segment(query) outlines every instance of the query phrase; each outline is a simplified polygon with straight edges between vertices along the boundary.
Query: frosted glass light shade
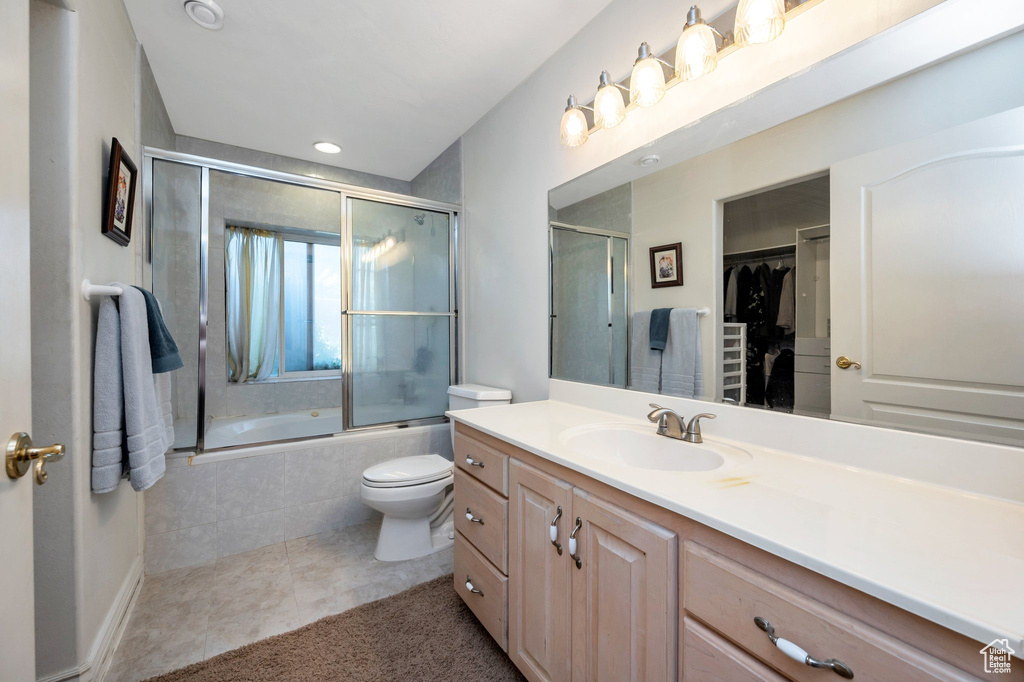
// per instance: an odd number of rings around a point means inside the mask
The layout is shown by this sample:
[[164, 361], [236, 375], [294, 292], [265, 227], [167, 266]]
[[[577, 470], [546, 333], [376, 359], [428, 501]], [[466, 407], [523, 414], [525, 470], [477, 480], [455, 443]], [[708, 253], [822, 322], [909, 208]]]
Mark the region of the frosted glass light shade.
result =
[[666, 91], [666, 83], [662, 65], [652, 56], [636, 61], [630, 79], [630, 101], [640, 107], [650, 107], [661, 101]]
[[740, 0], [737, 10], [734, 32], [736, 43], [741, 46], [759, 44], [768, 42], [779, 36], [783, 30], [785, 22], [785, 11], [784, 0]]
[[573, 148], [581, 146], [586, 142], [589, 136], [588, 125], [584, 114], [579, 108], [568, 108], [564, 113], [561, 122], [560, 133], [561, 144], [567, 148]]
[[718, 53], [716, 40], [712, 30], [706, 23], [699, 23], [686, 26], [677, 43], [675, 62], [676, 75], [683, 80], [693, 80], [713, 71], [718, 66]]
[[615, 127], [626, 118], [625, 105], [621, 91], [613, 85], [606, 85], [598, 89], [594, 103], [595, 115], [595, 124], [599, 127], [607, 129]]

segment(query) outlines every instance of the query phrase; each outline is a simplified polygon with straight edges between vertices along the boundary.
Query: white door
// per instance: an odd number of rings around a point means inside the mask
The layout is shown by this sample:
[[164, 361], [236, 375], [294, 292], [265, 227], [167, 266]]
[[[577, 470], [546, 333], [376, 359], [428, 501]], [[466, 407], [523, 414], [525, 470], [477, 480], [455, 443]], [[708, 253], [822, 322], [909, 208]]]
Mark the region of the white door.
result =
[[[29, 268], [29, 0], [4, 0], [0, 6], [0, 159], [0, 260], [0, 440], [5, 446], [11, 433], [30, 430], [31, 406]], [[3, 606], [0, 613], [0, 680], [35, 680], [33, 557], [32, 475], [13, 480], [0, 472], [0, 583], [3, 587]]]
[[[831, 168], [832, 246], [832, 417], [890, 423], [941, 433], [967, 434], [990, 440], [1024, 444], [1024, 191], [1024, 108], [1009, 111], [839, 163]], [[862, 365], [841, 369], [835, 363], [842, 355]]]

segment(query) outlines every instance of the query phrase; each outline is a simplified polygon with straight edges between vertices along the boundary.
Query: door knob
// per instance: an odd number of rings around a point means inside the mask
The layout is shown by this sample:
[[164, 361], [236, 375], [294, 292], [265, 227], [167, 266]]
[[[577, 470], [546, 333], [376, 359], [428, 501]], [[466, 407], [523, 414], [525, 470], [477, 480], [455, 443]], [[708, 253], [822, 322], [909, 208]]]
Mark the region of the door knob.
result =
[[847, 369], [852, 367], [860, 371], [861, 367], [861, 363], [853, 360], [846, 356], [839, 356], [836, 360], [836, 365], [841, 369]]
[[60, 461], [64, 455], [64, 444], [56, 444], [45, 447], [32, 447], [32, 440], [27, 432], [13, 433], [6, 447], [6, 471], [9, 478], [16, 479], [25, 475], [34, 460], [34, 477], [37, 484], [41, 485], [47, 481], [47, 473], [44, 468], [45, 463]]

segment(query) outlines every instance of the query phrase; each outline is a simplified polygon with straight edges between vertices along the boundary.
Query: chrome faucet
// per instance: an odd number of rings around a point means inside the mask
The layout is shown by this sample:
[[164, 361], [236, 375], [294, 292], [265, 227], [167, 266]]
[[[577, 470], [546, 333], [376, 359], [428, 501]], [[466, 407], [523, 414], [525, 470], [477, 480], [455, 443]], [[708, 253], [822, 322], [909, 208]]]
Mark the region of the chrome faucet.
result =
[[700, 419], [705, 418], [714, 419], [717, 415], [706, 413], [702, 413], [695, 416], [684, 426], [685, 419], [673, 410], [651, 403], [650, 405], [653, 409], [647, 416], [649, 421], [658, 423], [656, 434], [691, 443], [703, 443], [700, 426]]

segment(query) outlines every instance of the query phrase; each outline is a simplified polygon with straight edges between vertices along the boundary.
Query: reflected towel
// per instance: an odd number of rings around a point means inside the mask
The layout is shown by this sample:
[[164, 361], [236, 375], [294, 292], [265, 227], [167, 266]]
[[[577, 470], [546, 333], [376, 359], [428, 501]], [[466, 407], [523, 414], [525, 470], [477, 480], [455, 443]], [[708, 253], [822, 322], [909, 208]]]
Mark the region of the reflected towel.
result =
[[630, 358], [630, 389], [654, 393], [659, 393], [661, 379], [662, 351], [650, 349], [650, 334], [651, 312], [635, 312], [632, 317], [631, 347]]
[[672, 308], [661, 308], [652, 310], [650, 321], [650, 334], [649, 343], [652, 350], [664, 351], [665, 349], [669, 332], [669, 319]]
[[704, 391], [703, 380], [701, 342], [698, 312], [694, 307], [684, 309], [673, 309], [670, 316], [668, 341], [662, 358], [661, 379], [661, 394], [692, 398], [702, 396]]

